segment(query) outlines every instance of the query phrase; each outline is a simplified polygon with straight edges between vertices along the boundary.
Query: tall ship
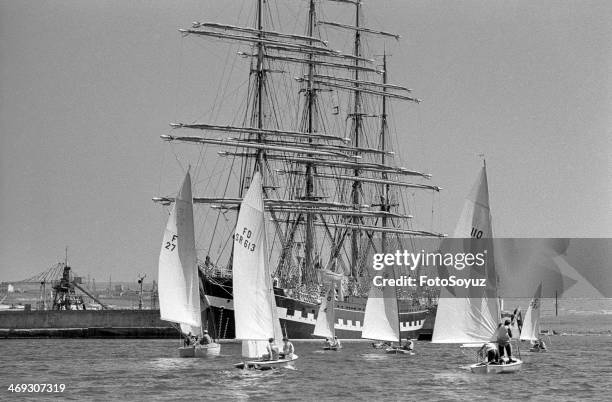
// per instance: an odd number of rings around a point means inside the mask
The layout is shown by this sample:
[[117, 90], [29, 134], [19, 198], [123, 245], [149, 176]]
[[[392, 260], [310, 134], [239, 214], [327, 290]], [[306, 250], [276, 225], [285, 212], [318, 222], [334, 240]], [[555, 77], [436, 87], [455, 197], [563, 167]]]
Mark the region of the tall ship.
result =
[[[361, 0], [313, 1], [289, 5], [298, 8], [293, 16], [271, 1], [256, 0], [252, 3], [253, 17], [239, 23], [201, 21], [179, 30], [187, 41], [206, 41], [202, 48], [210, 56], [205, 78], [222, 82], [206, 114], [211, 118], [172, 122], [162, 140], [167, 141], [184, 172], [189, 164], [194, 178], [195, 219], [201, 296], [205, 326], [218, 338], [234, 338], [232, 275], [232, 249], [237, 243], [248, 247], [248, 234], [234, 234], [238, 208], [256, 170], [262, 174], [267, 230], [269, 263], [272, 268], [277, 310], [283, 333], [293, 339], [314, 338], [313, 332], [326, 281], [335, 281], [335, 334], [342, 339], [361, 338], [365, 306], [372, 278], [372, 254], [420, 248], [420, 241], [443, 238], [444, 234], [412, 224], [415, 194], [424, 194], [423, 200], [440, 191], [426, 172], [404, 166], [397, 136], [392, 126], [391, 105], [399, 113], [420, 103], [407, 86], [391, 82], [393, 60], [386, 53], [387, 43], [400, 40], [400, 35], [368, 26]], [[397, 289], [401, 337], [430, 339], [436, 310], [436, 290]], [[170, 208], [174, 200], [172, 195], [154, 197], [154, 201]]]

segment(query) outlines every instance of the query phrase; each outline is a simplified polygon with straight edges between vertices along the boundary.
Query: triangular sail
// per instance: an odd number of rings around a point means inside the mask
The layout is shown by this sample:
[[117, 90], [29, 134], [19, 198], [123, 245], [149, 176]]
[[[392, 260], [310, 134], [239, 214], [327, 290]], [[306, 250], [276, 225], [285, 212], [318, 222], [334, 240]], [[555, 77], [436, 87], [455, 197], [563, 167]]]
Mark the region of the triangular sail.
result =
[[197, 270], [193, 216], [193, 204], [190, 175], [188, 171], [177, 196], [166, 226], [159, 259], [159, 283], [158, 287], [161, 319], [180, 324], [182, 332], [199, 335], [201, 331], [201, 319], [199, 281]]
[[529, 306], [527, 310], [524, 318], [522, 331], [520, 337], [521, 340], [525, 340], [534, 341], [539, 338], [539, 329], [540, 313], [542, 293], [542, 284], [540, 283]]
[[256, 171], [249, 188], [241, 204], [234, 236], [233, 261], [233, 290], [236, 339], [243, 340], [243, 356], [251, 358], [261, 356], [265, 350], [266, 343], [269, 338], [274, 338], [278, 344], [282, 337], [273, 291], [272, 282], [267, 259], [267, 245], [264, 220], [263, 192], [260, 173]]
[[334, 310], [335, 306], [335, 285], [332, 281], [329, 285], [325, 296], [322, 300], [320, 305], [316, 322], [313, 334], [315, 336], [323, 337], [333, 339], [335, 335], [335, 314]]
[[510, 326], [511, 331], [512, 335], [512, 339], [520, 339], [521, 332], [521, 328], [519, 326], [519, 320], [522, 315], [521, 310], [519, 306], [517, 306], [514, 310], [512, 314], [512, 318]]
[[483, 167], [478, 178], [474, 184], [465, 202], [464, 207], [454, 231], [453, 238], [488, 238], [492, 237], [492, 221], [489, 204], [488, 181], [485, 167]]
[[[479, 343], [491, 340], [499, 320], [499, 310], [496, 292], [496, 280], [494, 268], [494, 262], [492, 250], [490, 250], [486, 260], [487, 280], [489, 284], [488, 288], [470, 287], [464, 295], [453, 295], [449, 289], [442, 288], [439, 300], [432, 340], [435, 343]], [[454, 234], [454, 238], [491, 238], [492, 230], [489, 202], [486, 168], [484, 166], [480, 175], [466, 201]], [[469, 248], [469, 240], [464, 242]]]
[[[399, 315], [396, 291], [394, 287], [388, 286], [371, 286], [368, 296], [364, 317], [362, 332], [362, 338], [385, 341], [396, 342], [400, 342], [399, 321]], [[393, 269], [389, 267], [388, 270]]]

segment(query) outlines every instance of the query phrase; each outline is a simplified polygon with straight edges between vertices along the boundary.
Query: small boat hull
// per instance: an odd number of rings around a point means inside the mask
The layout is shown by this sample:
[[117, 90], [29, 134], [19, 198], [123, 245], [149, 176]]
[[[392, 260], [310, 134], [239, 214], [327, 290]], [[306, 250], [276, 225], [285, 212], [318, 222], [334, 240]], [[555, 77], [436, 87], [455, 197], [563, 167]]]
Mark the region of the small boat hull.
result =
[[324, 345], [323, 350], [328, 350], [337, 351], [343, 347], [340, 346], [325, 346]]
[[179, 348], [179, 356], [183, 358], [186, 358], [195, 357], [195, 346], [185, 346]]
[[221, 348], [220, 349], [220, 344], [216, 343], [210, 343], [212, 344], [202, 345], [196, 345], [195, 350], [195, 357], [199, 357], [201, 358], [206, 357], [210, 357], [219, 356]]
[[548, 352], [548, 350], [547, 349], [535, 348], [531, 348], [530, 347], [529, 352], [536, 353], [541, 353]]
[[246, 361], [238, 363], [233, 366], [240, 369], [269, 370], [276, 369], [288, 366], [298, 359], [298, 356], [294, 354], [290, 359], [266, 360], [256, 360]]
[[413, 355], [415, 354], [414, 351], [410, 350], [408, 350], [396, 347], [389, 347], [385, 349], [385, 353], [388, 354], [396, 354], [409, 355]]
[[195, 345], [180, 347], [179, 350], [179, 356], [183, 358], [203, 358], [217, 356], [220, 354], [220, 344], [214, 343], [206, 345]]
[[472, 373], [481, 374], [501, 374], [517, 372], [521, 369], [523, 362], [518, 359], [511, 363], [501, 364], [490, 364], [482, 362], [471, 365], [470, 369]]

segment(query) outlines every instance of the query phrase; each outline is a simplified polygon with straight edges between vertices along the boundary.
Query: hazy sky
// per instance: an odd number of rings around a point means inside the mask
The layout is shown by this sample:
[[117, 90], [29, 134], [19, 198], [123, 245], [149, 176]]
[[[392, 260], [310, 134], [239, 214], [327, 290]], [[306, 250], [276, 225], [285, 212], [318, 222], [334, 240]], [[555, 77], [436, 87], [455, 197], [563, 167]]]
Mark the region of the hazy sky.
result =
[[[224, 65], [222, 58], [210, 54], [202, 64], [189, 64], [189, 54], [204, 49], [201, 38], [182, 38], [176, 29], [190, 26], [192, 21], [243, 22], [253, 3], [233, 2], [223, 7], [208, 1], [18, 1], [0, 0], [0, 222], [3, 234], [0, 243], [0, 281], [23, 279], [44, 270], [63, 258], [64, 248], [68, 244], [70, 263], [79, 274], [132, 281], [139, 272], [155, 279], [160, 245], [167, 211], [151, 202], [151, 196], [176, 192], [182, 174], [172, 149], [158, 139], [179, 116], [195, 120], [202, 116], [200, 105], [213, 102], [212, 96], [190, 103], [193, 92], [217, 85], [213, 78]], [[533, 237], [612, 237], [612, 1], [373, 1], [366, 1], [367, 25], [401, 34], [402, 42], [390, 44], [395, 77], [409, 85], [424, 102], [393, 118], [406, 152], [407, 167], [427, 170], [444, 190], [437, 205], [436, 229], [451, 233], [481, 163], [478, 154], [486, 153], [495, 231], [498, 236]], [[290, 6], [301, 5], [297, 32], [303, 31], [305, 1], [279, 1], [282, 12]]]

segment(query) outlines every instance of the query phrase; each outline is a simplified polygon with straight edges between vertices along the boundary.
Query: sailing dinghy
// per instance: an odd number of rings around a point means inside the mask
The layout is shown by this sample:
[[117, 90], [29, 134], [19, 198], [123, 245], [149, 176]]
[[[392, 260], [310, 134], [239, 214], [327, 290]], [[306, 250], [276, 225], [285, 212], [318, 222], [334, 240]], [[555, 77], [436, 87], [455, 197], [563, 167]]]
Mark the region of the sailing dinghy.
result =
[[[364, 320], [362, 332], [362, 338], [372, 339], [376, 341], [389, 342], [391, 346], [387, 346], [383, 342], [379, 348], [384, 348], [386, 353], [391, 354], [414, 355], [412, 341], [407, 341], [406, 345], [402, 347], [401, 342], [400, 326], [398, 302], [395, 288], [390, 286], [371, 286], [369, 293], [364, 316]], [[393, 346], [393, 342], [397, 342], [398, 346]], [[393, 270], [392, 266], [384, 269]]]
[[528, 351], [537, 353], [546, 352], [548, 350], [540, 334], [540, 312], [542, 293], [542, 284], [540, 283], [530, 303], [524, 318], [522, 331], [520, 336], [520, 340], [525, 341], [531, 341], [532, 346]]
[[268, 263], [266, 234], [265, 230], [263, 192], [261, 175], [258, 170], [254, 175], [250, 186], [241, 204], [234, 235], [233, 262], [233, 290], [236, 339], [242, 340], [242, 355], [246, 360], [235, 365], [238, 369], [250, 368], [263, 370], [287, 366], [299, 357], [295, 354], [276, 359], [271, 356], [264, 356], [268, 343], [268, 339], [272, 338], [278, 349], [282, 350], [280, 343], [282, 334], [276, 306], [271, 277]]
[[323, 281], [326, 285], [325, 295], [322, 299], [319, 307], [314, 330], [312, 335], [326, 338], [325, 344], [322, 350], [328, 350], [337, 351], [343, 348], [336, 336], [335, 327], [336, 321], [335, 306], [337, 285], [341, 289], [342, 274], [325, 269], [322, 272]]
[[314, 330], [313, 335], [326, 338], [328, 340], [322, 350], [329, 350], [338, 351], [342, 346], [336, 341], [335, 330], [335, 283], [332, 281], [328, 284], [326, 293], [320, 304]]
[[[454, 343], [463, 344], [463, 347], [479, 347], [488, 342], [495, 342], [494, 336], [501, 318], [497, 294], [495, 266], [493, 256], [490, 249], [485, 266], [488, 286], [484, 287], [472, 287], [465, 289], [463, 294], [457, 294], [458, 289], [451, 290], [446, 288], [441, 289], [432, 339], [432, 343]], [[468, 247], [475, 245], [469, 238], [483, 239], [492, 238], [492, 230], [486, 170], [486, 164], [466, 201], [454, 234], [454, 238], [465, 239], [464, 246]], [[514, 362], [497, 364], [485, 362], [478, 362], [470, 366], [471, 372], [480, 374], [509, 373], [520, 370], [523, 362], [516, 358]]]
[[[195, 246], [193, 215], [193, 201], [192, 197], [190, 173], [187, 172], [167, 222], [159, 258], [159, 283], [158, 287], [161, 319], [176, 324], [183, 337], [192, 341], [191, 336], [203, 339], [200, 300], [199, 282]], [[192, 344], [178, 348], [180, 357], [198, 357], [217, 356], [220, 352], [220, 345], [214, 342], [207, 344]]]

